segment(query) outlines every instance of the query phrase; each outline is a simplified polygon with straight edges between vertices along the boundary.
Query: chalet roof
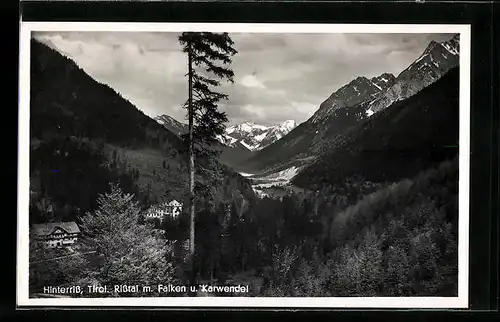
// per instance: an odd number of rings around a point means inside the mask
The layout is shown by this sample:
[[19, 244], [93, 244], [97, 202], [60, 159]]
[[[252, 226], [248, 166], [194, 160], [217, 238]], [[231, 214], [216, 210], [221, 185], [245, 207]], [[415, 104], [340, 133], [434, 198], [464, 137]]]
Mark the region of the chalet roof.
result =
[[178, 202], [178, 201], [174, 199], [175, 200], [170, 201], [167, 205], [172, 206], [181, 206], [182, 204]]
[[34, 231], [36, 235], [41, 236], [45, 236], [49, 235], [59, 228], [62, 229], [68, 233], [80, 233], [80, 230], [78, 226], [75, 222], [54, 222], [56, 223], [35, 224], [32, 226]]

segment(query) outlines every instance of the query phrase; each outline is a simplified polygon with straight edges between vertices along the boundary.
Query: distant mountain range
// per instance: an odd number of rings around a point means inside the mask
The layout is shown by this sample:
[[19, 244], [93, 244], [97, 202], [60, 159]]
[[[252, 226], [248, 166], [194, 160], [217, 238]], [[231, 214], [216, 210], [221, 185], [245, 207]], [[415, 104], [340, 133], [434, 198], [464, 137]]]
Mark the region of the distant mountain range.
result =
[[[217, 138], [223, 144], [230, 147], [242, 147], [247, 149], [250, 151], [257, 151], [275, 142], [283, 137], [295, 128], [296, 124], [294, 120], [287, 120], [279, 124], [270, 126], [259, 125], [252, 122], [245, 122], [241, 124], [228, 127], [224, 135]], [[154, 118], [157, 122], [174, 133], [180, 136], [188, 132], [188, 125], [180, 122], [168, 115], [164, 114]]]
[[226, 129], [226, 133], [224, 137], [219, 139], [221, 142], [231, 146], [236, 143], [240, 143], [251, 151], [257, 151], [275, 142], [283, 137], [295, 128], [296, 124], [294, 120], [287, 120], [277, 125], [267, 126], [259, 125], [252, 122], [245, 122], [241, 124], [229, 127]]
[[366, 119], [370, 119], [383, 110], [395, 103], [409, 98], [438, 80], [450, 70], [459, 65], [459, 34], [441, 43], [432, 41], [419, 57], [397, 76], [387, 73], [372, 78], [358, 77], [331, 94], [320, 106], [310, 119], [296, 127], [280, 140], [276, 141], [257, 152], [242, 166], [244, 172], [252, 173], [267, 174], [278, 172], [293, 167], [300, 169], [310, 164], [320, 156], [326, 154], [342, 142], [344, 133]]

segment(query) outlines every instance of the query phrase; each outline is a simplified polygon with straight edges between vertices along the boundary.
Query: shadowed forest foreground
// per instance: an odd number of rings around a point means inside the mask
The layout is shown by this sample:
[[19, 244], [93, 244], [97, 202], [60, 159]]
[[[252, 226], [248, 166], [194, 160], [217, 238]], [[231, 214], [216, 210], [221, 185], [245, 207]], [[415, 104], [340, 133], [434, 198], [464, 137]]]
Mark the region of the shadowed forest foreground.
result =
[[[230, 209], [219, 208], [198, 213], [197, 266], [200, 270], [199, 283], [218, 285], [249, 285], [249, 294], [214, 294], [223, 296], [456, 296], [457, 284], [457, 160], [444, 162], [434, 169], [422, 173], [412, 179], [381, 187], [371, 194], [361, 195], [355, 182], [350, 191], [321, 191], [314, 193], [287, 196], [280, 200], [266, 198], [257, 200], [242, 210], [233, 202]], [[125, 193], [114, 184], [109, 191], [100, 196], [98, 208], [82, 219], [82, 228], [86, 233], [80, 251], [85, 254], [85, 246], [98, 252], [82, 256], [70, 256], [63, 260], [50, 261], [38, 266], [31, 264], [38, 274], [29, 277], [34, 291], [44, 285], [147, 285], [166, 284], [187, 285], [187, 278], [183, 273], [185, 251], [182, 244], [188, 233], [186, 215], [182, 215], [176, 220], [165, 220], [155, 229], [152, 223], [140, 224], [140, 209], [132, 196]], [[56, 256], [67, 256], [64, 250], [31, 249], [30, 256], [31, 261], [39, 261]], [[105, 294], [107, 296], [186, 296], [178, 293], [162, 294], [161, 293]], [[103, 296], [86, 293], [80, 296]]]

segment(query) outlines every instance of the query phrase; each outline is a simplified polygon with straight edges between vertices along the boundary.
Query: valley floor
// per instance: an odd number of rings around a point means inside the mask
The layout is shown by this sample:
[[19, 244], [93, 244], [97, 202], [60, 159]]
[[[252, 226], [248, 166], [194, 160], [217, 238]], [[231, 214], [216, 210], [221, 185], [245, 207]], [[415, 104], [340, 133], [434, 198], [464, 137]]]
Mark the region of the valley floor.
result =
[[290, 168], [273, 173], [263, 175], [259, 174], [255, 174], [240, 172], [240, 174], [250, 180], [252, 188], [256, 194], [260, 197], [280, 197], [290, 191], [296, 191], [300, 188], [296, 187], [293, 187], [290, 182], [293, 177], [297, 174], [299, 168], [295, 166], [290, 167]]

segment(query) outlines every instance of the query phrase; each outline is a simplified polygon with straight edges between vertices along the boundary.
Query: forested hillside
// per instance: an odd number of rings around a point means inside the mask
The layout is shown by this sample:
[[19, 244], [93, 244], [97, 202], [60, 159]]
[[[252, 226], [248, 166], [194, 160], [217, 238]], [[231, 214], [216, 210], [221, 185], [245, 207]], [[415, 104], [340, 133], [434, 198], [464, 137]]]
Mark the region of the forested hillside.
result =
[[202, 277], [208, 280], [215, 277], [219, 283], [242, 283], [251, 285], [252, 296], [457, 296], [458, 159], [454, 158], [419, 173], [413, 177], [390, 184], [378, 186], [372, 193], [364, 193], [361, 186], [322, 189], [317, 192], [294, 193], [279, 199], [262, 198], [251, 204], [245, 211], [233, 204], [228, 215], [224, 216], [222, 211], [204, 213], [200, 235], [204, 240], [200, 265]]
[[[74, 220], [77, 214], [82, 214], [96, 206], [97, 194], [107, 191], [108, 183], [114, 181], [120, 182], [125, 191], [134, 193], [144, 209], [154, 203], [173, 198], [182, 199], [188, 186], [184, 143], [179, 137], [148, 117], [108, 86], [95, 81], [72, 61], [40, 42], [32, 39], [31, 82], [31, 166], [30, 170], [31, 186], [31, 220], [37, 222], [49, 220]], [[232, 194], [243, 192], [246, 198], [253, 198], [253, 193], [245, 179], [219, 163], [200, 160], [200, 164], [211, 165], [211, 170], [223, 172], [222, 181], [231, 187]], [[213, 186], [211, 174], [199, 171], [199, 183], [211, 186], [217, 200], [225, 200], [232, 197], [224, 194], [224, 186]]]

